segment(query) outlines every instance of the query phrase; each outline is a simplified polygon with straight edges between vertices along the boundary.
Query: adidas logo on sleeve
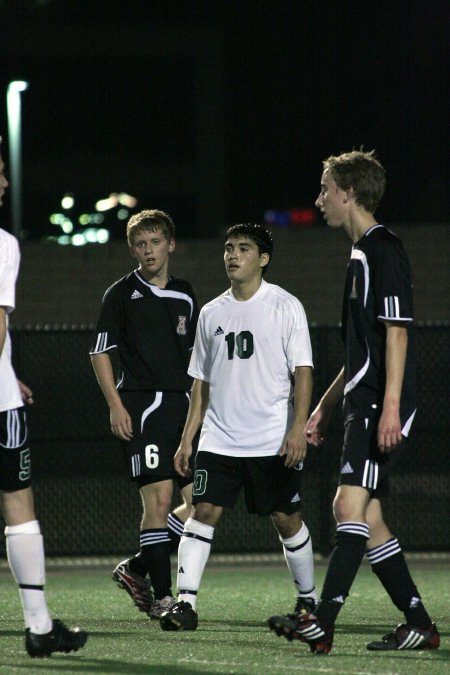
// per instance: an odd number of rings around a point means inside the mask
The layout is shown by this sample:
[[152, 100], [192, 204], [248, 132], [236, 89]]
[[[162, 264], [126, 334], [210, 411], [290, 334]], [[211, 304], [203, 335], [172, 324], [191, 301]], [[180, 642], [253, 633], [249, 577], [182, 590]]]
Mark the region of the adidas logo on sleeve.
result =
[[353, 470], [349, 462], [347, 462], [341, 470], [340, 474], [348, 474], [353, 473]]
[[218, 336], [224, 334], [224, 333], [223, 329], [219, 326], [214, 333], [214, 336]]
[[143, 298], [143, 296], [138, 290], [134, 290], [131, 296], [131, 299], [136, 299]]

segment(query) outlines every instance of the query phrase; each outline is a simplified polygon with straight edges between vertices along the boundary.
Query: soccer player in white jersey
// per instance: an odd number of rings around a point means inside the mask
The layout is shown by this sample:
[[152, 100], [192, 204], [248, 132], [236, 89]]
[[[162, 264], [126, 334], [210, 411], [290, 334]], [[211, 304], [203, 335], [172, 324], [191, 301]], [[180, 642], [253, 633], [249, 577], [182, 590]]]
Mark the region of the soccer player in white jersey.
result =
[[[27, 421], [24, 404], [33, 404], [33, 395], [31, 389], [16, 378], [11, 359], [12, 355], [9, 328], [9, 315], [15, 308], [15, 286], [20, 264], [20, 254], [17, 239], [0, 227], [0, 509], [6, 525], [5, 530], [8, 563], [19, 588], [25, 622], [25, 647], [31, 657], [49, 656], [54, 652], [66, 652], [77, 651], [87, 640], [87, 633], [78, 629], [70, 630], [58, 619], [52, 620], [48, 609], [44, 590], [45, 578], [45, 564], [43, 539], [35, 512], [31, 480], [31, 468]], [[0, 207], [8, 184], [4, 173], [4, 164], [0, 154]]]
[[302, 433], [311, 401], [313, 365], [309, 332], [305, 312], [299, 300], [278, 286], [266, 282], [263, 278], [271, 259], [273, 248], [272, 237], [266, 229], [259, 225], [239, 224], [228, 229], [225, 240], [224, 263], [231, 285], [230, 289], [203, 307], [200, 313], [193, 352], [188, 372], [194, 379], [191, 401], [181, 443], [174, 459], [176, 471], [181, 475], [188, 475], [193, 438], [202, 423], [194, 477], [193, 510], [185, 525], [178, 556], [178, 603], [159, 620], [162, 630], [196, 630], [198, 623], [196, 604], [202, 574], [209, 556], [215, 528], [225, 507], [233, 507], [240, 491], [244, 487], [247, 511], [262, 516], [270, 515], [278, 533], [297, 593], [295, 616], [314, 609], [317, 598], [315, 590], [312, 545], [307, 526], [302, 522], [300, 489], [301, 471], [307, 445]]
[[400, 240], [376, 220], [374, 214], [385, 189], [385, 170], [372, 152], [360, 150], [329, 157], [324, 161], [320, 193], [316, 201], [328, 225], [333, 228], [342, 227], [353, 242], [343, 300], [342, 333], [345, 350], [344, 366], [313, 412], [305, 428], [305, 436], [314, 447], [322, 444], [335, 405], [342, 400], [345, 430], [339, 483], [333, 505], [336, 522], [336, 542], [331, 557], [319, 604], [315, 612], [298, 618], [273, 616], [269, 620], [269, 627], [290, 640], [294, 638], [307, 642], [314, 653], [328, 653], [332, 647], [335, 620], [347, 597], [365, 551], [372, 568], [394, 604], [405, 615], [405, 622], [384, 637], [367, 645], [368, 650], [435, 649], [439, 647], [439, 633], [423, 605], [418, 591], [411, 577], [400, 545], [383, 520], [381, 501], [388, 493], [389, 470], [398, 461], [411, 427], [416, 408], [412, 324], [412, 286], [409, 262]]
[[[169, 274], [169, 259], [176, 246], [174, 223], [168, 214], [152, 208], [133, 215], [127, 223], [127, 239], [131, 254], [138, 263], [138, 268], [117, 281], [105, 293], [90, 352], [92, 364], [109, 409], [112, 433], [120, 440], [132, 479], [139, 489], [143, 507], [140, 535], [140, 553], [119, 563], [113, 573], [113, 578], [131, 597], [138, 608], [154, 619], [159, 619], [161, 612], [173, 604], [171, 576], [170, 552], [177, 549], [183, 527], [191, 508], [192, 476], [182, 477], [174, 472], [173, 457], [179, 444], [188, 409], [192, 380], [187, 373], [198, 316], [198, 307], [195, 295], [190, 284]], [[184, 502], [170, 513], [174, 478], [178, 484]], [[115, 352], [118, 356], [119, 366], [116, 382], [110, 355]]]

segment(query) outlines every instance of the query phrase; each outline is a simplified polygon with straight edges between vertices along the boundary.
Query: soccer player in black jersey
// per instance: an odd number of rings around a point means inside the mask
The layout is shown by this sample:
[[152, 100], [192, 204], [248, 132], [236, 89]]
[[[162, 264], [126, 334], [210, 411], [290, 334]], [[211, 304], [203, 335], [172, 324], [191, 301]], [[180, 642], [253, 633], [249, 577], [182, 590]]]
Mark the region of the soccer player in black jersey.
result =
[[[199, 312], [196, 298], [189, 283], [168, 275], [169, 259], [175, 248], [175, 228], [172, 220], [166, 213], [156, 210], [145, 210], [131, 217], [127, 226], [127, 237], [131, 255], [138, 261], [138, 268], [113, 284], [105, 293], [90, 352], [93, 368], [110, 410], [111, 431], [121, 441], [132, 479], [139, 486], [143, 507], [139, 554], [118, 564], [112, 576], [129, 594], [139, 609], [155, 619], [173, 604], [171, 585], [170, 552], [176, 549], [191, 506], [192, 478], [182, 478], [174, 472], [173, 457], [178, 446], [188, 409], [192, 381], [187, 372]], [[170, 513], [174, 478], [178, 483], [184, 503]], [[116, 383], [110, 354], [115, 350], [119, 353], [119, 370]]]
[[333, 228], [343, 227], [353, 243], [343, 298], [342, 329], [345, 351], [344, 366], [311, 415], [305, 427], [305, 434], [309, 443], [317, 447], [323, 442], [333, 409], [342, 398], [345, 430], [339, 483], [333, 505], [336, 522], [336, 542], [330, 560], [319, 604], [313, 614], [301, 616], [296, 622], [290, 617], [270, 617], [269, 626], [279, 635], [307, 642], [314, 653], [327, 653], [331, 650], [335, 620], [349, 592], [365, 552], [372, 567], [394, 604], [405, 615], [405, 622], [383, 638], [367, 645], [369, 650], [434, 649], [439, 647], [439, 633], [423, 605], [418, 591], [411, 577], [400, 544], [384, 523], [380, 500], [388, 493], [388, 472], [403, 450], [415, 413], [414, 360], [412, 338], [412, 287], [409, 263], [400, 240], [376, 220], [374, 214], [385, 188], [385, 171], [373, 153], [360, 150], [329, 157], [324, 162], [320, 193], [316, 201], [328, 225]]

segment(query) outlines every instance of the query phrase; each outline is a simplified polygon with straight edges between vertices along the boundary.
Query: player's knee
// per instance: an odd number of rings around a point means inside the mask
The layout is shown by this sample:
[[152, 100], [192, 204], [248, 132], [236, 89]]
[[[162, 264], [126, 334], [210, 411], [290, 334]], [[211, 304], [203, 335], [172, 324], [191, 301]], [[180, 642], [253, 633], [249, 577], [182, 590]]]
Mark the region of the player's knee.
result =
[[219, 518], [222, 511], [222, 508], [209, 503], [200, 503], [193, 506], [192, 510], [191, 517], [201, 523], [213, 526], [215, 526]]
[[355, 505], [347, 498], [347, 495], [337, 494], [333, 501], [333, 511], [334, 517], [337, 523], [347, 522], [352, 521], [361, 521], [362, 519], [361, 514], [355, 509]]
[[298, 532], [302, 525], [302, 520], [300, 512], [297, 512], [289, 515], [282, 512], [273, 512], [271, 515], [272, 521], [280, 536], [284, 538], [289, 538], [293, 536]]

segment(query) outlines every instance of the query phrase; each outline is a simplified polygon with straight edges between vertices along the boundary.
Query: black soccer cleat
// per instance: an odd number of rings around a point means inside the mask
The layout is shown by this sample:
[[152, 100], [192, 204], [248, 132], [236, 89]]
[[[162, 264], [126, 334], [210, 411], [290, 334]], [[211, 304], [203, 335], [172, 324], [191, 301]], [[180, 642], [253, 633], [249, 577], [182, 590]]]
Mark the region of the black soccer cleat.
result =
[[196, 630], [198, 625], [198, 614], [195, 612], [190, 603], [183, 601], [179, 601], [168, 611], [161, 616], [160, 621], [161, 630], [168, 631]]
[[[298, 617], [304, 614], [314, 614], [317, 604], [314, 598], [310, 597], [304, 597], [298, 596], [296, 602], [294, 610], [292, 614]], [[287, 616], [292, 616], [291, 614]]]
[[280, 616], [274, 616], [269, 618], [268, 623], [269, 628], [274, 631], [279, 636], [283, 636], [289, 641], [297, 639], [308, 644], [312, 653], [317, 654], [328, 654], [331, 650], [333, 642], [334, 626], [328, 629], [322, 628], [317, 618], [314, 614], [307, 613], [299, 616], [294, 615]]
[[429, 629], [423, 629], [411, 626], [407, 624], [401, 624], [392, 632], [386, 635], [379, 641], [374, 641], [366, 645], [367, 649], [375, 651], [402, 650], [415, 650], [438, 649], [440, 644], [440, 636], [435, 623], [432, 623]]
[[150, 615], [153, 605], [155, 601], [154, 596], [151, 590], [151, 585], [149, 581], [135, 572], [131, 571], [129, 563], [130, 558], [119, 563], [114, 570], [112, 576], [120, 588], [124, 589], [129, 595], [139, 610]]
[[61, 620], [53, 620], [52, 630], [48, 633], [42, 635], [33, 633], [27, 628], [25, 632], [25, 646], [30, 657], [50, 657], [53, 652], [62, 652], [67, 653], [76, 651], [85, 645], [88, 637], [88, 633], [81, 630], [77, 627], [73, 629], [68, 629]]

